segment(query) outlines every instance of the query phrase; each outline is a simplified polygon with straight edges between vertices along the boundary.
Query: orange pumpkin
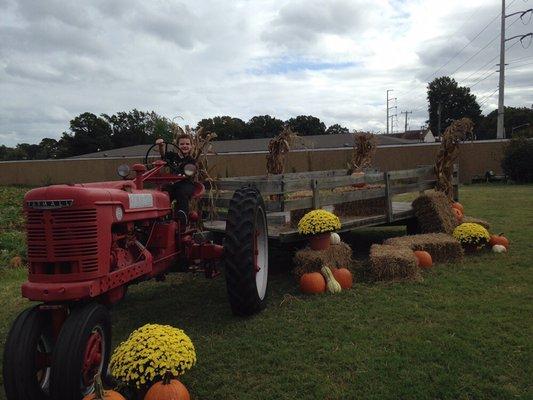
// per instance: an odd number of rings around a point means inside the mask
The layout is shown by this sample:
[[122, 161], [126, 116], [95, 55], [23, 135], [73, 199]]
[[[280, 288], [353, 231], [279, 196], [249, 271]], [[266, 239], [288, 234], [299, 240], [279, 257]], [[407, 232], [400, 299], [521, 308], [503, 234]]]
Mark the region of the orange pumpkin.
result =
[[510, 242], [509, 241], [506, 237], [505, 238], [501, 232], [499, 235], [491, 235], [490, 237], [489, 244], [491, 247], [498, 244], [499, 245], [503, 245], [508, 251]]
[[349, 289], [352, 287], [353, 281], [353, 277], [351, 272], [346, 268], [335, 268], [337, 269], [332, 269], [332, 272], [335, 279], [340, 285], [342, 289]]
[[179, 380], [175, 379], [169, 379], [165, 377], [163, 381], [157, 382], [149, 388], [143, 400], [190, 400], [190, 396], [187, 389]]
[[310, 294], [321, 293], [325, 292], [326, 288], [326, 283], [324, 278], [322, 274], [318, 272], [313, 272], [309, 273], [304, 273], [300, 279], [300, 289], [303, 293]]
[[424, 251], [414, 251], [414, 254], [417, 259], [418, 266], [424, 269], [427, 269], [432, 267], [433, 263], [431, 255], [428, 252]]
[[464, 216], [464, 208], [462, 204], [458, 202], [454, 202], [453, 204], [452, 202], [452, 208], [458, 209]]
[[82, 400], [127, 400], [121, 394], [113, 390], [104, 390], [104, 388], [101, 379], [100, 374], [95, 375], [95, 383], [94, 381], [95, 388], [95, 392], [87, 395]]
[[463, 213], [458, 209], [456, 208], [452, 208], [453, 211], [455, 215], [456, 221], [460, 224], [462, 221], [464, 217]]

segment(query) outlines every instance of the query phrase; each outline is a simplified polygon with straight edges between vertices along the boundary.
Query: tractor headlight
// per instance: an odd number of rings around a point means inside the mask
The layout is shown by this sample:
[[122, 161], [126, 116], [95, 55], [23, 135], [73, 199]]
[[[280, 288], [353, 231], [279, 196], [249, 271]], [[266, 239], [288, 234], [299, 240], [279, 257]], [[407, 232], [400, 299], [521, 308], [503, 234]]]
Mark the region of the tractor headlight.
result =
[[126, 164], [122, 164], [124, 165], [120, 165], [117, 169], [117, 173], [120, 177], [125, 178], [129, 175], [130, 171], [130, 167]]
[[184, 174], [189, 177], [193, 176], [196, 172], [197, 168], [194, 164], [186, 164], [184, 167]]

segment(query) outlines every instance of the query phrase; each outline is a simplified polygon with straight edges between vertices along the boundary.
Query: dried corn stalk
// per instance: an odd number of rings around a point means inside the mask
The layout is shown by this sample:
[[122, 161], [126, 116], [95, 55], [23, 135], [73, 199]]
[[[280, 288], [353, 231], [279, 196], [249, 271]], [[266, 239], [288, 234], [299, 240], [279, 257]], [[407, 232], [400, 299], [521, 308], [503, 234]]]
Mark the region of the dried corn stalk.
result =
[[286, 154], [289, 152], [294, 143], [299, 137], [287, 126], [285, 126], [280, 134], [270, 140], [268, 148], [269, 153], [266, 158], [267, 162], [266, 168], [268, 174], [281, 174], [284, 170], [284, 163]]
[[348, 174], [350, 175], [355, 172], [362, 172], [363, 169], [370, 166], [372, 161], [373, 156], [376, 150], [376, 140], [374, 135], [369, 133], [360, 134], [354, 134], [354, 138], [353, 149], [351, 159], [347, 165], [348, 169]]
[[453, 165], [458, 156], [459, 147], [459, 143], [469, 137], [473, 138], [473, 131], [474, 123], [468, 118], [462, 118], [459, 120], [455, 120], [445, 131], [442, 137], [442, 141], [441, 146], [438, 152], [434, 169], [437, 181], [435, 186], [435, 190], [445, 193], [451, 201], [453, 197], [453, 187], [452, 183]]

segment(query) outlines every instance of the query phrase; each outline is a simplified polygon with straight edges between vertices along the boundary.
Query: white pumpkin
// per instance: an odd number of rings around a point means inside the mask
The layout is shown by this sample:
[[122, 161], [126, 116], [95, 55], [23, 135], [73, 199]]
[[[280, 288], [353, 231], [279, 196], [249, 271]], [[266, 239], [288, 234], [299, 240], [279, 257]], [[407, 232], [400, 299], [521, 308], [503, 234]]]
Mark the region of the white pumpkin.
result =
[[337, 245], [341, 243], [340, 235], [334, 232], [332, 232], [330, 238], [330, 243], [333, 245]]
[[507, 251], [506, 247], [502, 245], [497, 244], [492, 247], [492, 251], [496, 253], [503, 253], [507, 252]]

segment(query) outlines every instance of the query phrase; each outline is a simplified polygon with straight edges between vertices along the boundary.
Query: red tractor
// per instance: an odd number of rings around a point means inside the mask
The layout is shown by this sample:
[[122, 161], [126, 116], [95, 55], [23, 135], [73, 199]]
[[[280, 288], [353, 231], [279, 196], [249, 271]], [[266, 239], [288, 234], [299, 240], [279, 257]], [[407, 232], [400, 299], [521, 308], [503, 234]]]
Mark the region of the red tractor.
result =
[[[111, 350], [110, 307], [123, 298], [129, 285], [153, 278], [162, 278], [169, 272], [203, 271], [210, 278], [219, 274], [218, 266], [222, 260], [230, 306], [235, 314], [244, 316], [256, 313], [264, 307], [268, 273], [268, 239], [265, 207], [260, 193], [254, 187], [244, 187], [236, 191], [229, 206], [223, 246], [213, 243], [208, 233], [195, 228], [198, 216], [191, 212], [187, 226], [174, 214], [169, 195], [164, 189], [165, 185], [187, 178], [167, 171], [165, 161], [157, 160], [149, 171], [144, 164], [134, 164], [135, 179], [85, 184], [54, 185], [30, 190], [24, 198], [24, 210], [27, 220], [28, 278], [22, 286], [23, 297], [40, 303], [20, 313], [13, 323], [4, 348], [3, 375], [7, 400], [78, 400], [93, 390], [95, 373], [106, 372]], [[204, 187], [198, 183], [194, 196], [199, 197]], [[149, 182], [153, 189], [144, 189]]]

